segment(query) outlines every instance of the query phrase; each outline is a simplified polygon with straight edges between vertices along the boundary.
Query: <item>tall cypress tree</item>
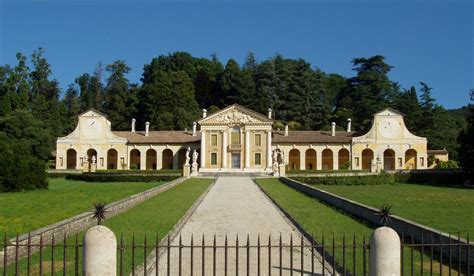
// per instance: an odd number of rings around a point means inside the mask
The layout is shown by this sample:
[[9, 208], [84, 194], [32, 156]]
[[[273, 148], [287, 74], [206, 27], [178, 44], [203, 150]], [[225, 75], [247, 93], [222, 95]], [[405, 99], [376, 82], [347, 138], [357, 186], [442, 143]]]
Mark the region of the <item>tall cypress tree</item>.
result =
[[114, 128], [118, 130], [124, 130], [129, 128], [129, 122], [131, 115], [130, 109], [127, 105], [130, 96], [129, 91], [129, 80], [124, 76], [131, 70], [124, 61], [118, 60], [106, 67], [106, 71], [110, 74], [107, 80], [107, 84], [105, 90], [104, 112], [109, 116], [110, 121], [114, 123]]

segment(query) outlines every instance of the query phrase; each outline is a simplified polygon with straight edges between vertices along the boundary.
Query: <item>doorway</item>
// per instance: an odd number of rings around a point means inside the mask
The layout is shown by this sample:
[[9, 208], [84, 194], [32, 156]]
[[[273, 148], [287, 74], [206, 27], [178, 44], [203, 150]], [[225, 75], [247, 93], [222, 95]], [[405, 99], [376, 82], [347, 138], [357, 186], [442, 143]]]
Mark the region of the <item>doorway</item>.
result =
[[232, 153], [231, 156], [232, 164], [232, 168], [235, 169], [240, 169], [240, 164], [241, 158], [239, 157], [241, 157], [240, 153]]

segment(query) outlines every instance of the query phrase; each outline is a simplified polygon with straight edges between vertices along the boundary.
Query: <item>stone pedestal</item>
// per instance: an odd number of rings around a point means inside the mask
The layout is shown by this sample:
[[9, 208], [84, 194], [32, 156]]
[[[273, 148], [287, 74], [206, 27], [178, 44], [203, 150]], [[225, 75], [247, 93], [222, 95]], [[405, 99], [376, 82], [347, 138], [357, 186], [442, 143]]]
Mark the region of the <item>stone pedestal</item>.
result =
[[197, 163], [193, 163], [191, 172], [191, 176], [197, 176], [198, 174], [198, 168]]
[[90, 165], [90, 172], [96, 172], [97, 168], [97, 164], [94, 163]]
[[279, 176], [281, 177], [285, 177], [286, 175], [286, 166], [284, 164], [280, 164], [279, 167]]
[[84, 275], [116, 275], [116, 264], [117, 258], [116, 254], [117, 250], [117, 243], [115, 235], [111, 230], [104, 226], [98, 225], [100, 226], [95, 226], [89, 229], [84, 236], [83, 246], [83, 252], [84, 260], [83, 265]]
[[89, 172], [89, 163], [88, 161], [84, 161], [82, 164], [82, 171], [85, 172]]
[[191, 174], [190, 167], [190, 165], [188, 164], [184, 165], [183, 166], [183, 177], [185, 177], [189, 178]]

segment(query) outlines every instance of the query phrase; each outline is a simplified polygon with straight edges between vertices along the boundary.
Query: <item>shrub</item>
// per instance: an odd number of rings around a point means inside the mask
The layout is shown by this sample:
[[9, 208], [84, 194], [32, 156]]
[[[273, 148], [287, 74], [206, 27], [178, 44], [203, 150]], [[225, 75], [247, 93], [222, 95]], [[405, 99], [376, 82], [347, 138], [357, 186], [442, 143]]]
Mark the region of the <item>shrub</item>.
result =
[[390, 184], [394, 184], [395, 178], [393, 174], [382, 174], [378, 175], [358, 176], [338, 176], [316, 177], [290, 177], [297, 181], [305, 183], [311, 185], [371, 185]]
[[459, 167], [458, 163], [454, 160], [451, 160], [447, 161], [439, 161], [439, 162], [436, 166], [437, 169], [452, 169], [459, 168]]
[[423, 170], [407, 172], [402, 172], [395, 174], [395, 178], [396, 182], [406, 183], [411, 184], [430, 185], [437, 186], [462, 186], [470, 181], [472, 186], [474, 173], [473, 171], [458, 169], [443, 169], [441, 170]]
[[70, 174], [66, 176], [66, 179], [73, 180], [77, 180], [89, 182], [143, 182], [166, 181], [170, 181], [178, 178], [179, 176], [175, 175], [153, 174], [141, 174], [137, 173], [135, 174], [129, 173], [131, 174], [115, 173], [85, 173], [81, 174]]

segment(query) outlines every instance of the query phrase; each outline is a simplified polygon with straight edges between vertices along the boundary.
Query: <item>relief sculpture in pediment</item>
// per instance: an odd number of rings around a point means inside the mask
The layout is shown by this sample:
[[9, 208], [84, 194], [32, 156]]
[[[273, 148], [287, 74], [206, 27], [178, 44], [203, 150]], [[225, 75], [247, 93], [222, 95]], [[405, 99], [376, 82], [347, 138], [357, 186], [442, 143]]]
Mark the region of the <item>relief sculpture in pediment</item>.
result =
[[215, 117], [213, 121], [217, 123], [244, 123], [255, 122], [259, 122], [258, 120], [254, 118], [249, 115], [242, 113], [235, 109], [231, 111]]

